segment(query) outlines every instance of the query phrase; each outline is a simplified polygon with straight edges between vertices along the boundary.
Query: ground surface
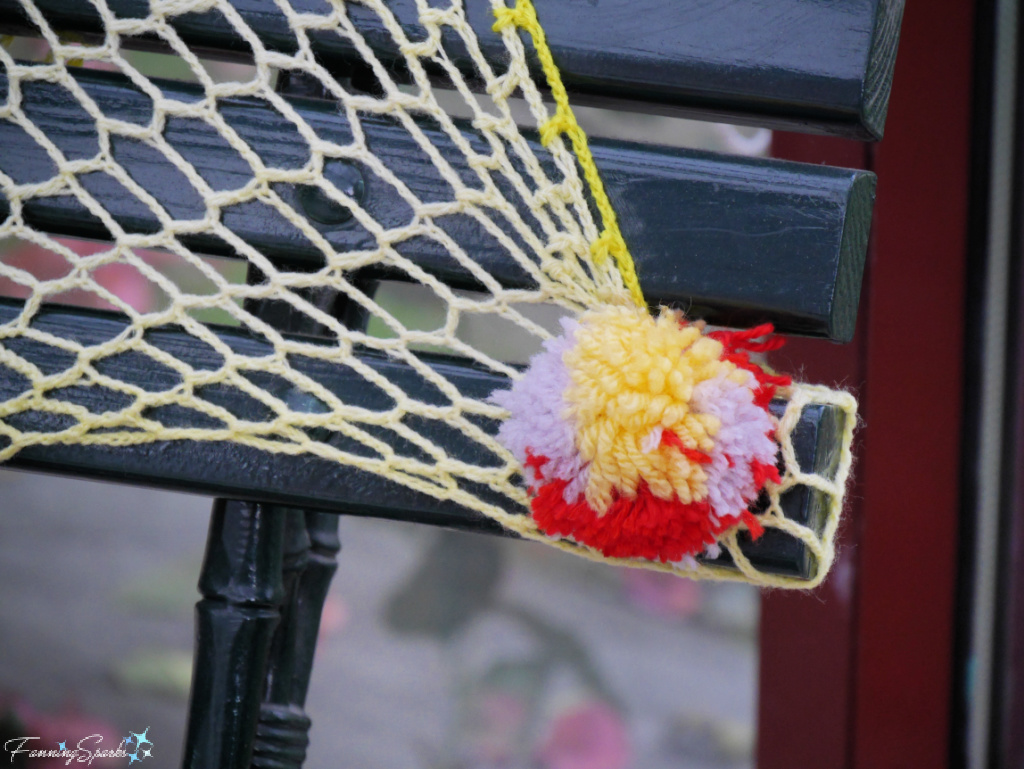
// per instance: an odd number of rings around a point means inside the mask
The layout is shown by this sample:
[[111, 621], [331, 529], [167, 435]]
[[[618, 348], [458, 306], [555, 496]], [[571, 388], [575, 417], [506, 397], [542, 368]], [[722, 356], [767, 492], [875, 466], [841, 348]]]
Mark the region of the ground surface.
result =
[[[536, 545], [441, 532], [417, 526], [346, 518], [340, 523], [343, 548], [328, 607], [308, 705], [314, 724], [308, 766], [378, 767], [599, 769], [748, 766], [752, 749], [756, 677], [756, 593], [738, 586], [701, 586], [673, 578], [659, 580], [588, 563]], [[80, 721], [56, 721], [73, 743], [82, 717], [97, 719], [121, 736], [147, 728], [153, 755], [147, 769], [175, 767], [180, 760], [196, 586], [210, 504], [207, 499], [5, 471], [0, 474], [0, 697], [21, 697], [20, 707], [52, 720], [75, 710]], [[459, 627], [430, 628], [419, 614], [426, 595], [439, 595], [467, 609]], [[497, 586], [486, 591], [483, 578], [452, 587], [445, 580], [468, 559], [488, 564]]]

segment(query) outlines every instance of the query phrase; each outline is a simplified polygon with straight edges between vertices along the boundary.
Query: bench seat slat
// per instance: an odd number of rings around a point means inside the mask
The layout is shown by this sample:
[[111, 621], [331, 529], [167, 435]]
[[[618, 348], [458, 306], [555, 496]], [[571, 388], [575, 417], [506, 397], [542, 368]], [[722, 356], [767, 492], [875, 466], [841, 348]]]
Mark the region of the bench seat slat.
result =
[[[592, 148], [635, 258], [645, 294], [651, 305], [670, 304], [718, 325], [744, 326], [771, 320], [778, 331], [848, 341], [853, 335], [876, 181], [870, 172], [597, 140]], [[65, 88], [35, 81], [22, 86], [24, 109], [68, 158], [89, 158], [100, 150], [92, 120]], [[219, 111], [270, 167], [299, 168], [308, 161], [308, 147], [288, 121], [264, 102], [238, 99], [222, 101]], [[221, 220], [241, 238], [275, 261], [318, 268], [325, 263], [321, 251], [274, 210], [261, 204], [249, 203], [224, 208]], [[138, 141], [114, 136], [113, 153], [118, 162], [177, 219], [202, 219], [206, 210], [201, 196], [161, 154]], [[167, 119], [165, 139], [195, 166], [216, 191], [242, 188], [253, 175], [249, 165], [203, 121]], [[383, 118], [365, 117], [362, 124], [373, 151], [421, 197], [436, 200], [440, 177], [406, 132]], [[438, 219], [484, 269], [509, 288], [529, 287], [529, 277], [481, 227], [465, 216]], [[106, 239], [108, 231], [71, 196], [31, 198], [25, 205], [25, 219], [36, 228], [64, 235]], [[144, 125], [151, 119], [152, 102], [118, 76], [84, 71], [75, 76], [108, 116]], [[9, 121], [0, 121], [0, 168], [17, 182], [44, 181], [56, 170], [33, 138]], [[85, 180], [86, 187], [128, 232], [157, 231], [156, 219], [140, 202], [107, 177]], [[408, 241], [400, 246], [402, 254], [454, 287], [478, 288], [475, 278], [431, 243]], [[344, 145], [352, 139], [346, 120], [330, 101], [295, 99], [295, 105], [321, 138]], [[395, 226], [408, 220], [410, 210], [385, 181], [368, 174], [364, 206], [377, 221]], [[315, 225], [337, 252], [375, 247], [369, 232], [351, 224]], [[183, 235], [180, 240], [200, 252], [228, 256], [236, 255], [224, 241], [208, 234]], [[160, 82], [166, 96], [188, 102], [199, 98], [196, 88], [180, 83]], [[459, 173], [471, 175], [464, 158], [439, 140], [441, 149]], [[302, 212], [295, 186], [281, 184], [274, 187], [285, 202]], [[369, 272], [366, 277], [403, 277]], [[7, 203], [0, 199], [0, 215], [7, 213]], [[6, 80], [0, 75], [0, 96], [6, 89]]]
[[[862, 139], [882, 137], [904, 0], [847, 0], [831, 3], [796, 0], [713, 0], [697, 3], [665, 0], [559, 0], [537, 4], [550, 45], [575, 103], [590, 103], [622, 109], [702, 116], [787, 129], [826, 133]], [[251, 54], [220, 13], [190, 13], [171, 18], [180, 36], [196, 48]], [[273, 0], [235, 0], [233, 5], [268, 48], [289, 52], [295, 48], [294, 36]], [[34, 0], [57, 29], [99, 33], [99, 17], [84, 0]], [[491, 26], [490, 2], [467, 0], [465, 8], [486, 56], [500, 67], [504, 51]], [[342, 74], [356, 58], [353, 46], [335, 34], [311, 33], [318, 58]], [[394, 61], [394, 47], [376, 16], [353, 6], [367, 41], [384, 63]], [[420, 36], [414, 0], [394, 0], [388, 4], [411, 37]], [[17, 29], [26, 19], [16, 0], [0, 0], [0, 24]], [[149, 0], [118, 0], [109, 4], [122, 17], [146, 17], [149, 11]], [[316, 0], [295, 4], [297, 10], [324, 13], [328, 4]], [[450, 53], [458, 65], [465, 56], [455, 44]]]
[[[32, 445], [19, 451], [9, 466], [237, 499], [250, 499], [330, 511], [419, 522], [491, 533], [502, 531], [495, 523], [475, 511], [419, 493], [370, 473], [315, 457], [270, 453], [231, 443], [181, 440], [115, 448], [97, 445]], [[33, 317], [32, 328], [87, 345], [110, 339], [123, 331], [127, 321], [117, 314], [46, 307]], [[800, 466], [822, 473], [835, 456], [833, 449], [842, 428], [832, 407], [815, 406], [805, 409], [793, 440]], [[777, 531], [769, 531], [761, 541], [743, 544], [744, 551], [758, 567], [777, 573], [808, 576], [815, 566], [802, 544]], [[118, 355], [99, 363], [107, 375], [149, 389], [169, 389], [179, 381], [174, 371], [163, 370], [144, 355]], [[299, 367], [348, 403], [372, 407], [368, 384], [351, 369], [308, 358]], [[506, 384], [504, 378], [448, 357], [422, 356], [465, 395], [479, 398]], [[162, 329], [149, 332], [147, 339], [163, 349], [186, 357], [194, 367], [215, 369], [222, 363], [218, 355], [182, 331]], [[796, 487], [782, 497], [787, 516], [817, 526], [823, 515], [823, 497], [806, 487]], [[270, 354], [273, 346], [242, 331], [216, 326], [217, 335], [238, 352], [255, 358]], [[379, 355], [363, 354], [360, 360], [393, 382], [407, 386], [417, 377], [408, 366]], [[112, 390], [80, 387], [72, 397], [95, 414], [125, 406]], [[217, 403], [243, 419], [262, 419], [254, 401], [238, 391], [225, 388], [217, 394]], [[70, 364], [67, 351], [36, 347], [29, 357], [44, 370], [57, 370]], [[29, 411], [16, 417], [20, 430], [55, 430], [52, 415]], [[19, 395], [25, 386], [23, 378], [0, 366], [0, 401]], [[439, 427], [428, 436], [452, 454], [461, 451], [458, 436]], [[22, 305], [4, 300], [0, 302], [0, 326], [17, 319]], [[13, 338], [2, 343], [17, 352], [19, 342]], [[776, 400], [772, 407], [778, 415], [786, 404]], [[189, 426], [188, 417], [179, 415], [181, 426]], [[418, 425], [425, 434], [433, 427]], [[728, 555], [718, 561], [728, 566]]]

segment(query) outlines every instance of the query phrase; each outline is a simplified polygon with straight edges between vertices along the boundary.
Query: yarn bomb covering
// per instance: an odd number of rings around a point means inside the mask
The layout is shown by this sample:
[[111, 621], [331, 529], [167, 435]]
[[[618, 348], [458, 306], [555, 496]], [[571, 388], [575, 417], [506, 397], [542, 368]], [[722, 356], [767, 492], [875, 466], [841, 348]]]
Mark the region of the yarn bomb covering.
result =
[[749, 508], [769, 483], [779, 484], [777, 422], [767, 409], [778, 388], [792, 384], [789, 378], [772, 374], [750, 359], [750, 353], [776, 349], [782, 344], [768, 324], [744, 331], [706, 331], [703, 322], [689, 323], [676, 311], [664, 308], [656, 319], [641, 308], [615, 306], [589, 311], [576, 320], [563, 320], [564, 334], [547, 342], [512, 388], [495, 393], [491, 399], [511, 412], [498, 437], [523, 465], [531, 499], [532, 514], [540, 530], [551, 537], [567, 537], [612, 558], [637, 558], [696, 567], [695, 555], [718, 556], [718, 539], [724, 532], [743, 526], [757, 539], [764, 530]]
[[[121, 15], [115, 2], [92, 1], [103, 35], [77, 41], [53, 26], [46, 9], [60, 4], [20, 0], [28, 34], [0, 39], [0, 132], [18, 142], [0, 166], [0, 195], [10, 209], [0, 226], [5, 253], [0, 262], [0, 463], [34, 447], [83, 446], [114, 454], [161, 442], [228, 443], [247, 452], [307, 458], [326, 473], [358, 471], [400, 485], [440, 509], [485, 516], [516, 536], [588, 559], [699, 578], [808, 590], [821, 583], [831, 566], [852, 454], [857, 402], [848, 393], [777, 377], [751, 358], [780, 345], [768, 324], [744, 331], [713, 331], [667, 308], [652, 317], [628, 245], [531, 0], [333, 0], [314, 11], [285, 0], [271, 4], [283, 46], [233, 0], [153, 0], [146, 15]], [[194, 13], [213, 13], [249, 50], [247, 62], [215, 62], [192, 37]], [[800, 574], [777, 572], [745, 545], [769, 529], [805, 554]], [[47, 229], [54, 211], [87, 213], [101, 240], [87, 242]], [[365, 78], [336, 77], [317, 53], [327, 43], [350, 51]], [[798, 459], [795, 437], [814, 419], [827, 427], [810, 463]], [[188, 76], [171, 76], [132, 43], [158, 44]], [[493, 13], [493, 36], [483, 46], [464, 6]], [[569, 316], [556, 336], [546, 322], [553, 310]], [[311, 199], [348, 219], [323, 221]], [[519, 355], [542, 346], [523, 372]]]

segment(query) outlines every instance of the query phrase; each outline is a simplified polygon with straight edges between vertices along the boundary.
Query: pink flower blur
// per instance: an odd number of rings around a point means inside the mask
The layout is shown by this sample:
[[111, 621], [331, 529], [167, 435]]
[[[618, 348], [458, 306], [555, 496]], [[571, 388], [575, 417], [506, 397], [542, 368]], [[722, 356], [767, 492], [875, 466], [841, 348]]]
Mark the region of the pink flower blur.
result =
[[[85, 748], [90, 749], [114, 750], [120, 745], [123, 737], [112, 725], [94, 717], [81, 713], [75, 706], [67, 705], [57, 714], [39, 712], [24, 700], [14, 703], [14, 713], [25, 728], [25, 734], [20, 736], [39, 737], [25, 745], [25, 749], [48, 750], [58, 750], [61, 742], [65, 742], [67, 748], [73, 750], [79, 741], [98, 734], [101, 739], [87, 741]], [[68, 765], [68, 758], [42, 758], [32, 760], [32, 769], [54, 769]], [[91, 764], [97, 767], [125, 765], [125, 758], [95, 758]]]
[[671, 574], [633, 569], [622, 569], [623, 584], [627, 598], [633, 604], [651, 614], [666, 618], [684, 618], [692, 615], [700, 610], [702, 602], [701, 587], [699, 583], [691, 580], [681, 580]]
[[605, 702], [592, 701], [577, 705], [562, 712], [553, 722], [549, 733], [537, 755], [539, 765], [545, 769], [626, 769], [630, 760], [630, 746], [625, 723], [620, 713]]

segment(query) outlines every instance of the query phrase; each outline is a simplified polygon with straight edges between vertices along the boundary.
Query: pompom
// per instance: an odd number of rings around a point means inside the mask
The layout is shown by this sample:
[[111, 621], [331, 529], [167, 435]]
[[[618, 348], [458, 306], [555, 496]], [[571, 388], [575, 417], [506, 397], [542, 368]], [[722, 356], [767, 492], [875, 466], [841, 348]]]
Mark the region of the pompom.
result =
[[540, 530], [551, 537], [566, 537], [611, 557], [638, 558], [669, 563], [688, 563], [700, 552], [714, 549], [721, 534], [743, 523], [756, 538], [762, 528], [748, 508], [768, 482], [778, 482], [776, 422], [767, 409], [777, 387], [790, 384], [788, 378], [771, 375], [749, 359], [749, 353], [778, 348], [782, 341], [772, 338], [770, 324], [744, 331], [705, 333], [703, 323], [688, 323], [679, 313], [665, 308], [657, 318], [637, 308], [609, 307], [585, 313], [577, 322], [565, 321], [562, 336], [547, 342], [512, 389], [495, 393], [491, 398], [511, 412], [497, 435], [523, 466], [529, 486], [532, 514]]

